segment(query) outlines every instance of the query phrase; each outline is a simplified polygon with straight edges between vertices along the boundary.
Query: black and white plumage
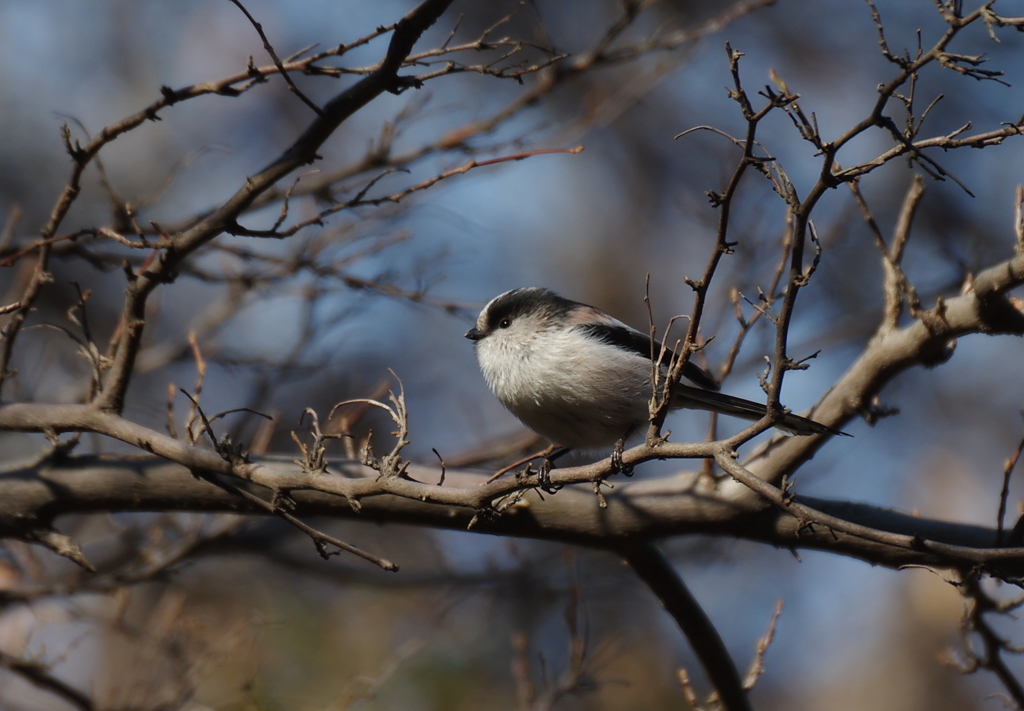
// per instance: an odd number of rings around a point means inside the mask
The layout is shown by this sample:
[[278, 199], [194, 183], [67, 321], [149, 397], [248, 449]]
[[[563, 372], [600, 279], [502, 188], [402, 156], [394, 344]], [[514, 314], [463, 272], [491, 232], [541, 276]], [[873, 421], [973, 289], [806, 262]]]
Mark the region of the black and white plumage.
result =
[[[499, 400], [529, 428], [558, 445], [573, 449], [606, 449], [645, 425], [649, 419], [652, 339], [594, 307], [572, 301], [543, 288], [519, 288], [497, 296], [484, 307], [466, 337], [474, 341], [476, 354], [486, 382]], [[688, 362], [682, 376], [700, 387], [676, 384], [672, 408], [687, 408], [711, 411], [755, 421], [766, 415], [765, 405], [720, 393], [716, 381], [700, 367]], [[777, 426], [798, 435], [843, 433], [803, 417], [787, 414]], [[654, 342], [655, 356], [662, 346]]]

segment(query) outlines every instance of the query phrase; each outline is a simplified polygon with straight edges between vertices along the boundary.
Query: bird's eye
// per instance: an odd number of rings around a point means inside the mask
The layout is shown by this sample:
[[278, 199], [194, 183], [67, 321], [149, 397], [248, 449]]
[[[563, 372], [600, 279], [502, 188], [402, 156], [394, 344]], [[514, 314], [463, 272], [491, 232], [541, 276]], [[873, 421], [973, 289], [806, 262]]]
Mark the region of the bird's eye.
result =
[[499, 323], [499, 328], [505, 329], [510, 327], [513, 321], [509, 318], [503, 318]]

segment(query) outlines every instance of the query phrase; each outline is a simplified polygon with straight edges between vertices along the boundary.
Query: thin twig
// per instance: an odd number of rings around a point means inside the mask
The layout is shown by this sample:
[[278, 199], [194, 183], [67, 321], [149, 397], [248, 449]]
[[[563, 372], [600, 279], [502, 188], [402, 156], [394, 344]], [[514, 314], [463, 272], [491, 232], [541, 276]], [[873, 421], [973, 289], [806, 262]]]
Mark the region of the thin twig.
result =
[[275, 52], [261, 26], [239, 0], [229, 0], [240, 9], [256, 30], [260, 37], [267, 52], [291, 91], [318, 115], [323, 116], [323, 110], [302, 93], [295, 84], [289, 73], [280, 59]]

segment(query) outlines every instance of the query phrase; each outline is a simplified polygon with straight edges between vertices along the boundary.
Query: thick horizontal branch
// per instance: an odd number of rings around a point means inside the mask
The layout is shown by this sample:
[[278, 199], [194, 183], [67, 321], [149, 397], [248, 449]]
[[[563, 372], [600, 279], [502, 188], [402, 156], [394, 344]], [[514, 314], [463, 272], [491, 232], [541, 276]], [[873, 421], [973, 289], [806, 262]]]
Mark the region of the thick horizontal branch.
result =
[[[622, 483], [604, 491], [604, 509], [590, 487], [570, 486], [552, 495], [530, 491], [523, 494], [520, 502], [494, 517], [478, 517], [471, 507], [441, 505], [389, 494], [362, 498], [356, 507], [344, 497], [313, 491], [293, 490], [289, 495], [297, 507], [290, 512], [297, 517], [323, 516], [381, 523], [403, 523], [450, 529], [490, 534], [551, 540], [604, 548], [627, 541], [654, 540], [670, 536], [700, 534], [741, 538], [786, 548], [825, 550], [893, 568], [909, 565], [948, 567], [951, 559], [927, 548], [902, 548], [817, 526], [812, 526], [785, 511], [729, 501], [697, 474], [684, 473], [666, 479]], [[0, 476], [0, 537], [21, 537], [25, 530], [48, 525], [60, 515], [108, 512], [178, 511], [265, 514], [267, 510], [193, 475], [187, 468], [153, 457], [83, 457], [10, 467]], [[863, 504], [798, 497], [801, 504], [863, 526], [952, 545], [990, 549], [1005, 567], [1024, 561], [1024, 554], [1011, 548], [995, 551], [996, 529], [922, 518]], [[487, 479], [487, 473], [448, 469], [442, 490], [475, 490]], [[264, 474], [274, 476], [281, 492], [303, 484], [306, 474], [293, 465], [264, 466]], [[375, 480], [377, 473], [354, 462], [336, 464], [323, 478], [345, 481]], [[438, 468], [414, 465], [409, 471], [410, 477], [434, 485], [440, 478]], [[999, 555], [1017, 553], [1016, 559]]]

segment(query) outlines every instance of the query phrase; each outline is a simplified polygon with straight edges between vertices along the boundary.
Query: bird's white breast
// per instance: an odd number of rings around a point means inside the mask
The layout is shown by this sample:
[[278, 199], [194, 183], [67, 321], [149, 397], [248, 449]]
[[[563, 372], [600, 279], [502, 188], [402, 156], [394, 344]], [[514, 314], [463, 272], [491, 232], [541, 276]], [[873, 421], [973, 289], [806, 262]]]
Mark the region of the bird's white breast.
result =
[[610, 446], [647, 420], [650, 391], [650, 360], [581, 333], [577, 330], [553, 328], [530, 334], [498, 333], [477, 343], [477, 354], [485, 379], [494, 393], [508, 409], [533, 430], [556, 443], [573, 448], [592, 449]]

